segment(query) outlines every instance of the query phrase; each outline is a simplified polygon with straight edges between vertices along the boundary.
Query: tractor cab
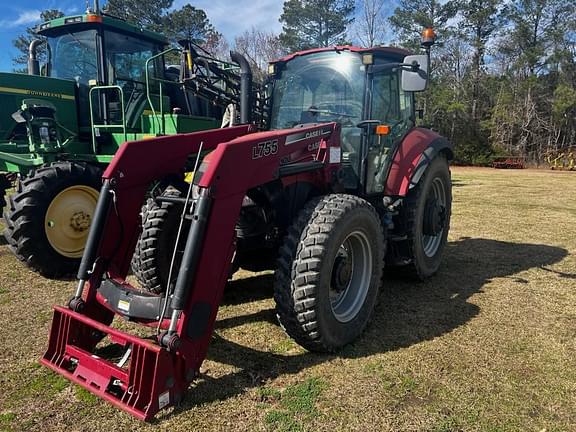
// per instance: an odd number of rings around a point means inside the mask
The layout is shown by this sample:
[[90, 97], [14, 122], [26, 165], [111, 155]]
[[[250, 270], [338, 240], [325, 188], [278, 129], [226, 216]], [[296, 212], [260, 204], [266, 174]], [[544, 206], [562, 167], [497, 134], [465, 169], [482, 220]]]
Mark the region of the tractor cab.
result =
[[[78, 88], [79, 126], [85, 128], [90, 126], [91, 115], [96, 122], [102, 123], [121, 119], [124, 115], [127, 130], [139, 127], [140, 116], [148, 102], [146, 93], [146, 72], [158, 79], [164, 79], [164, 65], [162, 57], [148, 64], [147, 60], [160, 53], [166, 48], [168, 41], [160, 35], [140, 29], [119, 19], [103, 15], [90, 13], [83, 15], [59, 18], [40, 25], [38, 34], [47, 38], [47, 62], [43, 68], [44, 74], [50, 77], [75, 81]], [[90, 89], [97, 86], [108, 87], [105, 91], [94, 92], [92, 99]], [[120, 106], [124, 106], [125, 113], [120, 112]], [[90, 112], [91, 103], [94, 107], [94, 112]]]
[[347, 189], [372, 194], [383, 193], [392, 154], [403, 136], [415, 125], [414, 90], [424, 90], [426, 84], [428, 59], [426, 55], [412, 56], [404, 49], [377, 47], [368, 49], [349, 47], [336, 47], [326, 49], [310, 50], [286, 57], [270, 64], [269, 72], [273, 75], [272, 106], [270, 125], [272, 129], [285, 129], [326, 122], [338, 122], [341, 128], [342, 174], [341, 181]]

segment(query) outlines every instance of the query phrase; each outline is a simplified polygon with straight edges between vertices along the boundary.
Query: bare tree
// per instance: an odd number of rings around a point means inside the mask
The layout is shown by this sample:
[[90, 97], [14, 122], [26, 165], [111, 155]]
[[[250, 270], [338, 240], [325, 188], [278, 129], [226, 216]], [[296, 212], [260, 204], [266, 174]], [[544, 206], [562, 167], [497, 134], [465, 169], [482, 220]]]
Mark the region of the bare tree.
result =
[[361, 11], [356, 20], [355, 31], [356, 37], [363, 46], [367, 47], [371, 47], [384, 42], [386, 35], [385, 24], [387, 21], [385, 15], [385, 6], [388, 0], [361, 0]]
[[230, 45], [222, 34], [218, 32], [212, 32], [206, 40], [201, 46], [213, 56], [219, 59], [223, 60], [228, 59], [230, 50]]
[[235, 38], [234, 48], [245, 56], [252, 64], [256, 77], [262, 79], [266, 73], [268, 62], [281, 57], [286, 54], [286, 50], [281, 44], [277, 35], [272, 32], [263, 31], [253, 27]]

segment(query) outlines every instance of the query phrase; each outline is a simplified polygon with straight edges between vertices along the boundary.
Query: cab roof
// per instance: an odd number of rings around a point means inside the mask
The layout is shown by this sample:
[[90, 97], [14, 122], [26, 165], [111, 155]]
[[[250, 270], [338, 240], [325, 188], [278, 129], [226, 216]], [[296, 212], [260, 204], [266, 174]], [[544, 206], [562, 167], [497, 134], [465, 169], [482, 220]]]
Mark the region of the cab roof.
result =
[[107, 15], [92, 13], [87, 13], [82, 15], [77, 15], [58, 18], [42, 23], [36, 28], [36, 32], [41, 35], [48, 37], [58, 35], [65, 29], [72, 31], [77, 31], [86, 28], [95, 28], [98, 26], [126, 33], [141, 38], [153, 41], [164, 45], [168, 44], [168, 40], [163, 36], [157, 33], [142, 29], [121, 19]]
[[364, 54], [365, 53], [372, 53], [376, 55], [380, 54], [389, 57], [396, 59], [401, 60], [406, 56], [411, 54], [411, 52], [402, 48], [392, 47], [385, 47], [381, 46], [368, 48], [364, 48], [346, 45], [342, 46], [337, 46], [321, 48], [317, 48], [308, 50], [300, 51], [270, 62], [271, 64], [278, 63], [282, 63], [290, 61], [297, 57], [304, 56], [317, 53], [334, 51], [335, 52], [341, 52], [346, 51]]

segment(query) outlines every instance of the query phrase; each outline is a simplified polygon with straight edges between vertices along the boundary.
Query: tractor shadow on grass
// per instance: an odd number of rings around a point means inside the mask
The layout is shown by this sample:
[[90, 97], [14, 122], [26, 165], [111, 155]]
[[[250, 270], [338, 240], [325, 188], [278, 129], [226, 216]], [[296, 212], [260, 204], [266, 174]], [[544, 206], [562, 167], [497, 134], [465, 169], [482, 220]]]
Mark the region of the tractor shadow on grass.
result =
[[225, 289], [224, 295], [221, 304], [224, 305], [235, 305], [242, 304], [247, 302], [267, 299], [273, 297], [273, 292], [274, 274], [262, 274], [241, 279], [237, 279], [229, 282]]
[[[211, 344], [208, 355], [209, 359], [236, 367], [240, 371], [216, 378], [203, 375], [187, 394], [183, 403], [172, 412], [158, 419], [177, 415], [196, 405], [232, 397], [286, 374], [293, 374], [317, 364], [329, 361], [337, 357], [356, 358], [392, 351], [444, 335], [463, 325], [480, 313], [479, 307], [467, 301], [471, 296], [482, 291], [485, 284], [494, 278], [512, 278], [511, 284], [525, 281], [513, 276], [521, 271], [557, 263], [569, 254], [565, 249], [545, 245], [512, 243], [476, 238], [463, 238], [448, 244], [444, 261], [439, 274], [425, 282], [416, 282], [387, 276], [373, 319], [367, 330], [358, 341], [339, 352], [338, 356], [309, 353], [291, 356], [259, 351], [233, 342], [216, 335]], [[233, 317], [216, 323], [216, 328], [228, 328], [250, 322], [263, 321], [275, 322], [274, 309], [266, 309], [250, 315]], [[256, 286], [255, 297], [270, 296], [272, 291], [272, 276], [267, 275], [252, 281]], [[235, 289], [225, 293], [224, 303], [236, 304], [242, 298], [253, 300], [250, 292], [239, 294]]]

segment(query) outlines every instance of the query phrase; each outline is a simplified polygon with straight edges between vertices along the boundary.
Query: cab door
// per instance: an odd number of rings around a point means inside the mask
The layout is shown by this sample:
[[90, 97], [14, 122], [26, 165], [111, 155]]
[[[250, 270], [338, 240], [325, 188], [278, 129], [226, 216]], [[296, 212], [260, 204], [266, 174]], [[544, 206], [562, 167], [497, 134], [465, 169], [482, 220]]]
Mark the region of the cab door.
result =
[[379, 127], [372, 127], [368, 135], [367, 144], [365, 178], [366, 194], [378, 194], [384, 191], [391, 160], [396, 148], [404, 136], [414, 126], [413, 98], [412, 93], [404, 92], [400, 86], [401, 73], [399, 69], [383, 63], [372, 67], [368, 84], [370, 89], [369, 113], [368, 118], [379, 122]]

